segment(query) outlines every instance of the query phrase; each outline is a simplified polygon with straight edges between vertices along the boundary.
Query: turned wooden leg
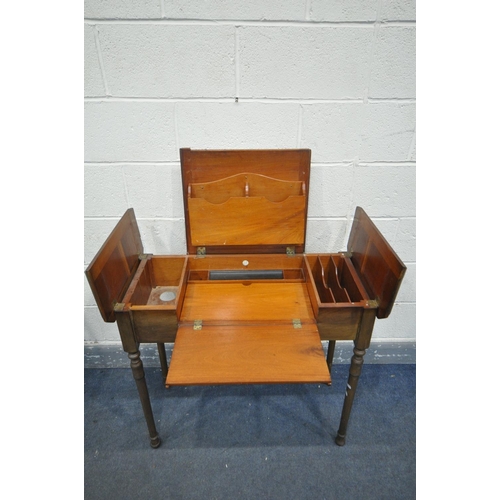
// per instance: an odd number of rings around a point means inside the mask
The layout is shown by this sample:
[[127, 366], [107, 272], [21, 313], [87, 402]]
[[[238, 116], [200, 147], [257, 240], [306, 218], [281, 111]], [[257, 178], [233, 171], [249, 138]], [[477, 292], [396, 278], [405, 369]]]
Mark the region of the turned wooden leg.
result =
[[151, 447], [156, 448], [160, 445], [161, 441], [157, 432], [152, 411], [143, 365], [140, 356], [140, 351], [132, 352], [127, 354], [131, 362], [131, 367], [136, 383], [149, 432]]
[[342, 446], [345, 444], [345, 440], [346, 432], [357, 385], [363, 363], [363, 357], [366, 351], [363, 349], [357, 349], [355, 346], [353, 355], [351, 362], [343, 407], [340, 424], [335, 441], [337, 445]]
[[329, 371], [331, 372], [333, 361], [334, 353], [335, 349], [336, 341], [329, 341], [328, 344], [327, 359], [327, 363]]
[[163, 377], [165, 382], [168, 372], [168, 366], [166, 354], [165, 345], [164, 343], [157, 343], [158, 350], [160, 361]]

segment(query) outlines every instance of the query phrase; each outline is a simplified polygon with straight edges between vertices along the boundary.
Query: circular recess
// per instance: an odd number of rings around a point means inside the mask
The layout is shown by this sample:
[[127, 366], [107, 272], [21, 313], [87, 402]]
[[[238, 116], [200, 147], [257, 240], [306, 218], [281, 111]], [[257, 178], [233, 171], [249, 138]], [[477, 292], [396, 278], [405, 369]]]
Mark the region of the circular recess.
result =
[[174, 292], [166, 291], [159, 295], [160, 300], [165, 301], [163, 302], [171, 301], [175, 299], [176, 295]]

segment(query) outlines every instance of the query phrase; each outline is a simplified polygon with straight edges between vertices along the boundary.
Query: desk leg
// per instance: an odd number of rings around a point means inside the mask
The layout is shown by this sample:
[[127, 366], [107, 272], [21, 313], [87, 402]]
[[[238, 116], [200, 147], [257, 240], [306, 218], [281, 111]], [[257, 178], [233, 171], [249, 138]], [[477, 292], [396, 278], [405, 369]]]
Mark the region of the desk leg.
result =
[[150, 435], [151, 447], [155, 448], [159, 447], [161, 442], [155, 426], [154, 418], [151, 405], [142, 362], [140, 356], [140, 351], [132, 352], [127, 354], [131, 362], [131, 367], [136, 383], [145, 417]]
[[366, 351], [363, 349], [357, 349], [355, 346], [354, 350], [354, 354], [351, 360], [349, 375], [345, 396], [340, 425], [338, 431], [335, 441], [337, 445], [342, 446], [345, 444], [345, 439], [348, 422], [357, 386], [363, 363], [363, 357]]
[[332, 368], [334, 353], [335, 349], [336, 341], [329, 341], [328, 343], [327, 360], [327, 364], [330, 374]]
[[158, 350], [160, 361], [164, 382], [165, 382], [168, 372], [168, 366], [166, 354], [165, 345], [164, 343], [157, 343]]

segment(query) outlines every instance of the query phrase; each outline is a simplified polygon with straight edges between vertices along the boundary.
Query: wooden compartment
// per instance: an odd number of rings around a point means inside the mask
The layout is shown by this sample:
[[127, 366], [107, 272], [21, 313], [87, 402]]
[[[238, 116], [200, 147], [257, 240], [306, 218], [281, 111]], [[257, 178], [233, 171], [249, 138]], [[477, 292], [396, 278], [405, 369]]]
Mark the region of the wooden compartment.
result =
[[365, 310], [375, 307], [358, 276], [349, 258], [342, 254], [309, 254], [304, 256], [306, 280], [310, 299], [317, 323], [319, 332], [322, 340], [355, 340]]
[[315, 322], [309, 299], [303, 268], [303, 256], [241, 254], [241, 255], [215, 256], [211, 255], [201, 258], [194, 256], [189, 256], [187, 272], [188, 277], [183, 307], [180, 318], [181, 323], [203, 320], [204, 324], [215, 322], [219, 324], [254, 322], [282, 322], [291, 325], [293, 319], [299, 319], [305, 322]]
[[136, 275], [122, 301], [124, 310], [132, 314], [136, 339], [139, 342], [174, 342], [176, 337], [178, 322], [182, 308], [186, 286], [187, 270], [187, 256], [148, 256], [141, 264]]
[[351, 303], [357, 303], [370, 300], [370, 299], [349, 258], [342, 254], [310, 254], [305, 256], [307, 274], [310, 279], [310, 283], [314, 285], [313, 294], [318, 301], [318, 305], [333, 304], [345, 305]]
[[264, 245], [279, 244], [292, 245], [301, 244], [304, 240], [304, 217], [306, 204], [305, 183], [300, 181], [286, 181], [247, 172], [205, 183], [189, 183], [188, 188], [188, 209], [190, 217], [190, 237], [192, 244], [196, 246], [231, 245], [241, 246], [248, 245]]
[[175, 309], [178, 305], [182, 303], [182, 286], [187, 264], [187, 257], [183, 256], [149, 256], [143, 262], [122, 301], [134, 307], [141, 306], [159, 306]]
[[192, 257], [189, 261], [188, 282], [204, 281], [206, 282], [221, 281], [252, 282], [264, 281], [268, 283], [272, 281], [283, 282], [305, 282], [301, 255], [294, 257], [279, 255], [270, 255], [262, 256], [247, 254], [233, 256], [215, 256], [211, 255], [200, 259]]

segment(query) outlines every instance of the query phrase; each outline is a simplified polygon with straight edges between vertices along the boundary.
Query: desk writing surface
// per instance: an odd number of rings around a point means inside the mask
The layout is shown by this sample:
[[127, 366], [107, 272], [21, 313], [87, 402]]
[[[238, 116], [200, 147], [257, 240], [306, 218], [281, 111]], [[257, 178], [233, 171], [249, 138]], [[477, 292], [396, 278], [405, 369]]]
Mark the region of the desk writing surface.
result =
[[204, 321], [231, 322], [258, 321], [290, 321], [297, 319], [313, 322], [314, 317], [305, 283], [251, 282], [205, 282], [201, 283], [189, 283], [186, 290], [180, 322], [200, 320]]
[[[288, 383], [301, 382], [330, 383], [331, 381], [305, 283], [299, 282], [244, 282], [201, 282], [188, 284], [167, 379], [167, 385], [266, 383]], [[201, 329], [194, 329], [194, 322], [202, 320]]]
[[178, 330], [166, 383], [168, 385], [195, 385], [265, 383], [330, 383], [331, 379], [324, 355], [316, 325], [312, 324], [303, 324], [301, 328], [295, 328], [291, 323], [269, 325], [250, 325], [246, 324], [202, 326], [201, 330], [195, 330], [192, 325], [182, 325]]

